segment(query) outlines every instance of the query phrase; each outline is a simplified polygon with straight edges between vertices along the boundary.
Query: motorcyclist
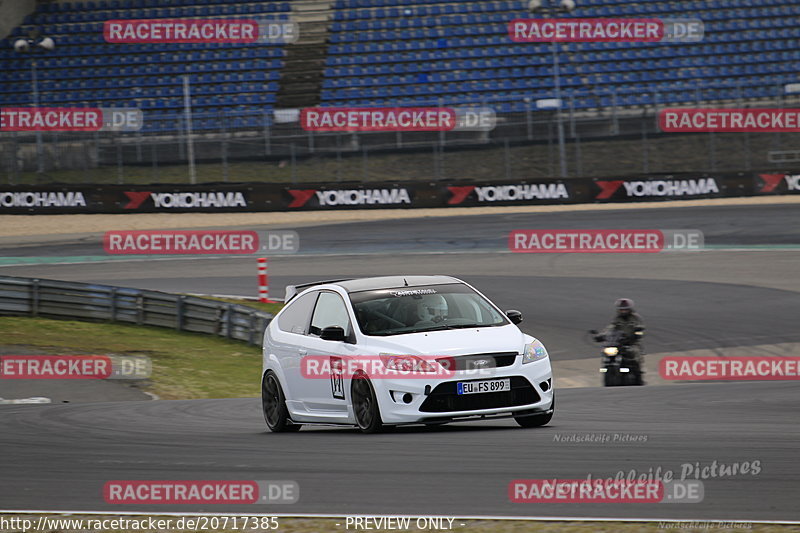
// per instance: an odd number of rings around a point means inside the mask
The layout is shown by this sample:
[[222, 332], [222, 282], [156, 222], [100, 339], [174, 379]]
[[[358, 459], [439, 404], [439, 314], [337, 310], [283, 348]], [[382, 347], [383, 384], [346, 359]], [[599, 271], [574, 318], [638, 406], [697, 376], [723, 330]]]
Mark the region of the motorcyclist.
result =
[[629, 348], [630, 356], [636, 360], [639, 366], [640, 372], [644, 375], [644, 368], [643, 349], [641, 343], [641, 338], [643, 337], [644, 325], [642, 318], [634, 309], [634, 301], [628, 298], [619, 298], [615, 303], [616, 315], [612, 322], [600, 332], [595, 335], [595, 341], [602, 341], [610, 334], [615, 331], [621, 332], [625, 343]]

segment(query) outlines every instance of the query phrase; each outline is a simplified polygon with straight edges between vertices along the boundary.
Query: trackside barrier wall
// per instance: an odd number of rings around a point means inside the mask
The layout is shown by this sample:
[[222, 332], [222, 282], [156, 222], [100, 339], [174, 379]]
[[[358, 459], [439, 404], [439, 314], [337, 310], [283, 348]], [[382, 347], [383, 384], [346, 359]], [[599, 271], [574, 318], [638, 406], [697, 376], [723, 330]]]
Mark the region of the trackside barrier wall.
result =
[[769, 171], [761, 172], [697, 173], [598, 178], [574, 178], [563, 180], [502, 181], [480, 182], [469, 181], [313, 183], [294, 185], [263, 183], [183, 185], [140, 185], [0, 186], [0, 214], [181, 212], [246, 212], [314, 210], [402, 208], [426, 208], [489, 205], [536, 205], [645, 201], [792, 194], [800, 193], [799, 171]]
[[17, 315], [90, 321], [107, 321], [140, 325], [164, 327], [184, 331], [208, 334], [246, 342], [253, 345], [261, 345], [264, 330], [273, 316], [250, 307], [189, 296], [128, 288], [41, 279], [0, 276], [0, 315]]

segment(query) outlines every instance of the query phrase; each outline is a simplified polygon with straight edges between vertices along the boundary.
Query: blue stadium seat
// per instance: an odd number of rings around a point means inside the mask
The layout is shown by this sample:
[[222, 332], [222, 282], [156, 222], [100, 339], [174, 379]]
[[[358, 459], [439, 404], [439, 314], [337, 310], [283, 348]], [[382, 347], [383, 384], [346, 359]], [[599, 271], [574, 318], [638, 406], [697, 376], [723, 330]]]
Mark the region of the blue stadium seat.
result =
[[[451, 102], [495, 101], [501, 110], [524, 110], [523, 95], [538, 91], [552, 95], [553, 71], [549, 43], [512, 43], [507, 36], [507, 21], [528, 16], [524, 0], [445, 1], [439, 0], [336, 0], [333, 4], [321, 102], [394, 103], [401, 98], [410, 103], [444, 96]], [[290, 2], [239, 0], [176, 0], [167, 4], [160, 0], [84, 0], [80, 2], [39, 3], [37, 12], [14, 30], [0, 51], [0, 88], [4, 102], [30, 101], [30, 63], [12, 52], [10, 40], [26, 34], [34, 23], [56, 38], [57, 50], [39, 59], [42, 102], [68, 102], [79, 98], [102, 99], [104, 104], [129, 103], [134, 95], [120, 88], [119, 77], [127, 78], [125, 87], [139, 86], [143, 105], [160, 109], [180, 108], [181, 75], [188, 73], [195, 91], [215, 112], [273, 104], [284, 59], [285, 45], [171, 45], [149, 44], [111, 45], [103, 41], [102, 22], [111, 18], [150, 18], [202, 16], [289, 17]], [[797, 80], [800, 40], [796, 25], [800, 4], [793, 0], [691, 0], [679, 3], [662, 1], [632, 3], [612, 0], [580, 0], [579, 17], [655, 16], [701, 18], [707, 22], [707, 33], [702, 43], [647, 44], [577, 43], [558, 45], [563, 89], [581, 110], [597, 105], [614, 90], [620, 106], [652, 105], [656, 101], [693, 102], [700, 86], [703, 99], [775, 97], [778, 86]], [[232, 123], [244, 128], [253, 118], [241, 115]], [[214, 116], [203, 127], [219, 122]]]

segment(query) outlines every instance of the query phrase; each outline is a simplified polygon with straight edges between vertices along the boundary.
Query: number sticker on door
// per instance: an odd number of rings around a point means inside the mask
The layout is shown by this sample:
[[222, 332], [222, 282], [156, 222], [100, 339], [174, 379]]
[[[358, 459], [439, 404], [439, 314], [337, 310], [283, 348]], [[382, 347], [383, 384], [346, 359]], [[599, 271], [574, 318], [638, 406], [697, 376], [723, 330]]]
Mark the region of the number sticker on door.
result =
[[344, 399], [345, 397], [343, 387], [343, 358], [331, 356], [330, 358], [331, 366], [331, 386], [333, 399]]

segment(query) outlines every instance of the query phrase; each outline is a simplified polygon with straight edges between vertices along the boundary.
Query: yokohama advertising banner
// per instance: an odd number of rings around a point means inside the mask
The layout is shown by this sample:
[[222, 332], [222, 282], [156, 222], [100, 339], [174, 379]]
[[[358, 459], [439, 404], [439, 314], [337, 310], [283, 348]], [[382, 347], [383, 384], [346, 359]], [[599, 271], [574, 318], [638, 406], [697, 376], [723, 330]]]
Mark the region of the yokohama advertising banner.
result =
[[104, 205], [96, 196], [91, 186], [75, 187], [69, 187], [51, 186], [47, 187], [35, 186], [0, 186], [0, 214], [37, 214], [102, 212]]
[[585, 180], [542, 180], [527, 182], [506, 182], [473, 184], [450, 184], [445, 187], [445, 206], [509, 205], [551, 204], [574, 203], [581, 195], [581, 186], [585, 184]]
[[285, 210], [297, 210], [357, 209], [426, 207], [430, 205], [422, 205], [422, 201], [416, 198], [418, 189], [426, 184], [370, 183], [369, 185], [361, 184], [323, 184], [299, 186], [295, 188], [286, 188], [284, 192]]
[[598, 178], [594, 179], [591, 197], [583, 200], [585, 202], [623, 202], [638, 201], [683, 200], [736, 196], [748, 196], [753, 194], [749, 181], [750, 173], [720, 174], [691, 174], [652, 176], [637, 178]]
[[793, 194], [800, 192], [800, 171], [786, 170], [736, 173], [653, 175], [638, 177], [621, 177], [486, 181], [455, 180], [451, 181], [306, 183], [294, 185], [267, 183], [211, 183], [199, 185], [26, 185], [0, 186], [0, 214], [117, 213], [247, 212], [313, 210], [392, 209], [509, 205], [544, 205], [590, 203], [612, 203]]
[[756, 173], [754, 180], [755, 193], [759, 195], [764, 194], [780, 195], [787, 194], [796, 194], [800, 193], [800, 172], [791, 173], [785, 172], [772, 172], [770, 173]]

